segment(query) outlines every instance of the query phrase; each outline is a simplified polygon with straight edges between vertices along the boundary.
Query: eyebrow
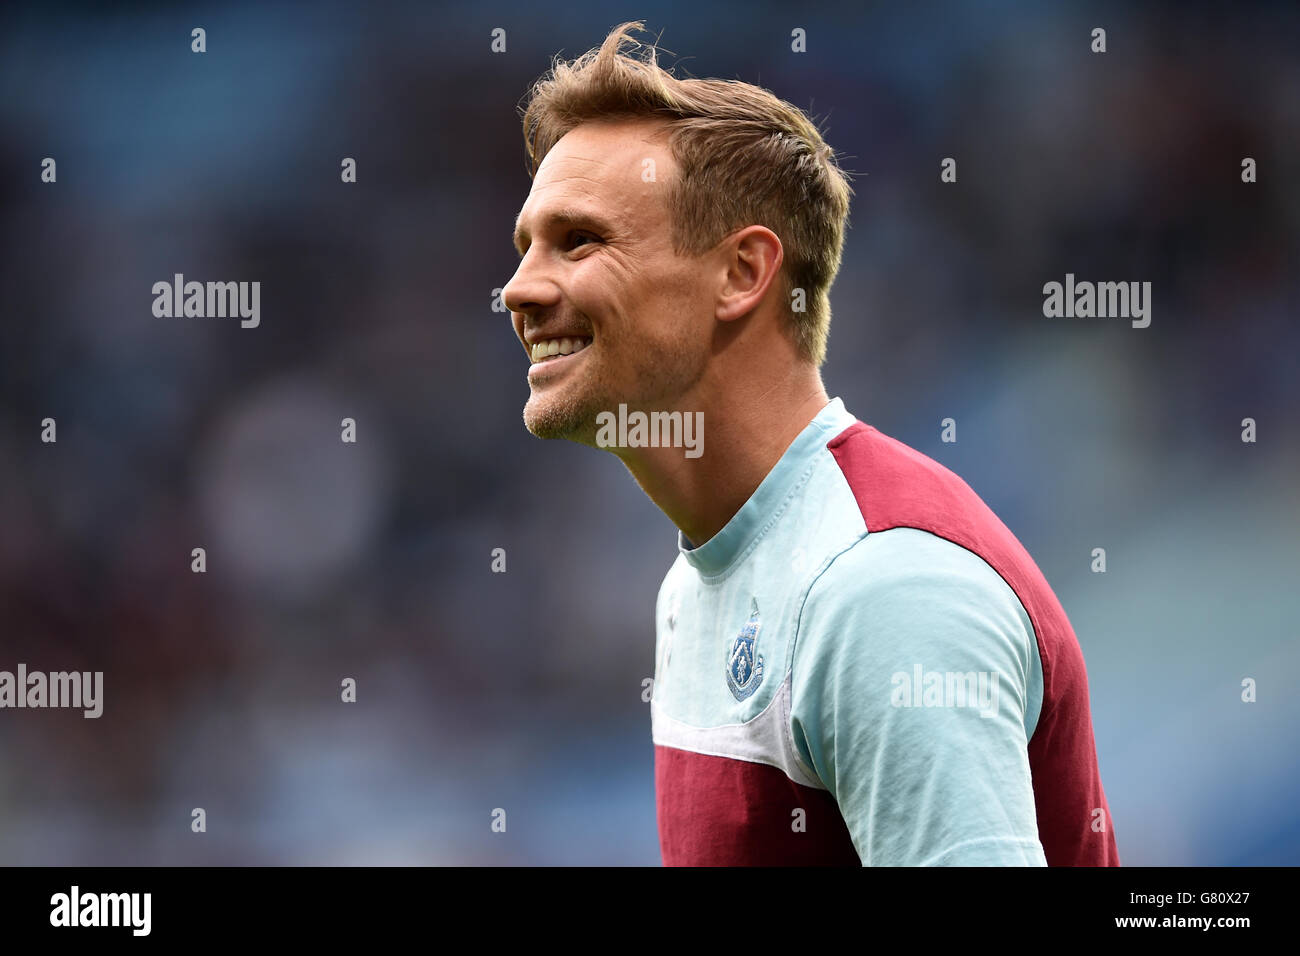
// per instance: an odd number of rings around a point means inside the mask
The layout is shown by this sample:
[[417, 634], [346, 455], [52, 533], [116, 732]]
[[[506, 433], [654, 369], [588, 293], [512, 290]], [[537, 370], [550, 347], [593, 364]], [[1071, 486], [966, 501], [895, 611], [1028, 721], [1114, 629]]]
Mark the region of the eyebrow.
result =
[[[608, 234], [613, 229], [604, 219], [592, 212], [576, 207], [566, 207], [554, 211], [545, 216], [543, 223], [543, 231], [553, 226], [581, 226], [589, 228], [593, 231]], [[513, 238], [515, 249], [522, 258], [524, 254], [524, 246], [531, 238], [531, 232], [521, 227], [517, 217]]]

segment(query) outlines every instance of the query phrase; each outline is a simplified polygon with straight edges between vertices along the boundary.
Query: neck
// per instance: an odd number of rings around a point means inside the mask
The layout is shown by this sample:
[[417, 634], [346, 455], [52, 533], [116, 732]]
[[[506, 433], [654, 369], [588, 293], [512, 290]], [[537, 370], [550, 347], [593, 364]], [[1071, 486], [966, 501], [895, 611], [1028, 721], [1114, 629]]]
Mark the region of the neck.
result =
[[669, 518], [695, 547], [701, 545], [718, 533], [751, 496], [797, 436], [829, 402], [817, 368], [801, 363], [769, 377], [727, 373], [714, 376], [711, 383], [703, 383], [679, 404], [684, 415], [703, 410], [702, 455], [688, 459], [681, 448], [648, 448], [620, 449], [618, 454], [645, 493]]

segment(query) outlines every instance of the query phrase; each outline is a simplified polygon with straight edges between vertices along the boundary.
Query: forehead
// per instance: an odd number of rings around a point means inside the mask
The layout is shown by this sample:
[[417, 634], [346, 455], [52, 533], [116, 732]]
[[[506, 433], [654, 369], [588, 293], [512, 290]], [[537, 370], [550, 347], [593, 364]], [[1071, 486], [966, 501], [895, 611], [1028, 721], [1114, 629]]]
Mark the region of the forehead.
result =
[[[554, 221], [570, 223], [584, 214], [604, 224], [654, 226], [665, 214], [662, 189], [676, 168], [666, 141], [663, 124], [645, 120], [625, 121], [606, 120], [584, 123], [563, 136], [545, 156], [536, 173], [530, 192], [516, 220], [515, 245], [522, 248], [534, 232]], [[653, 179], [649, 179], [645, 170], [653, 168]]]

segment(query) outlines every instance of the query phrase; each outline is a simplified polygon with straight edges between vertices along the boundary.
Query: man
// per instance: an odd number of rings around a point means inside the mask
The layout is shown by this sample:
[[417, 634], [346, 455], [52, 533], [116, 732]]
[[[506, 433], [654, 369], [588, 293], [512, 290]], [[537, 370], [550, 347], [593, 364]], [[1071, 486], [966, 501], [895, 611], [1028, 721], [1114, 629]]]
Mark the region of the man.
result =
[[851, 188], [816, 128], [800, 111], [756, 87], [737, 82], [675, 78], [646, 56], [625, 53], [638, 22], [617, 27], [598, 49], [556, 67], [534, 87], [523, 118], [533, 185], [515, 226], [520, 266], [502, 294], [531, 363], [524, 421], [532, 434], [609, 448], [679, 529], [679, 555], [659, 591], [652, 719], [661, 846], [665, 864], [1118, 865], [1118, 856], [1097, 767], [1082, 654], [1065, 614], [1028, 553], [965, 483], [946, 468], [856, 419], [825, 392], [820, 376]]

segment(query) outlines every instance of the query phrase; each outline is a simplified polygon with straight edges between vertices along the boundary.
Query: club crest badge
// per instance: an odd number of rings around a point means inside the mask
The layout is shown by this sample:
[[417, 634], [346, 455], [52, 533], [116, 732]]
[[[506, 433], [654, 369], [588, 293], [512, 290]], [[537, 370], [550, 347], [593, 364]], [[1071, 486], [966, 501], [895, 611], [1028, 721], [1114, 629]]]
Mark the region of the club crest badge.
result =
[[762, 681], [764, 664], [763, 657], [756, 652], [756, 645], [761, 625], [759, 619], [757, 604], [755, 598], [752, 602], [750, 617], [739, 635], [733, 640], [728, 655], [726, 678], [729, 689], [737, 701], [743, 701], [755, 692]]

